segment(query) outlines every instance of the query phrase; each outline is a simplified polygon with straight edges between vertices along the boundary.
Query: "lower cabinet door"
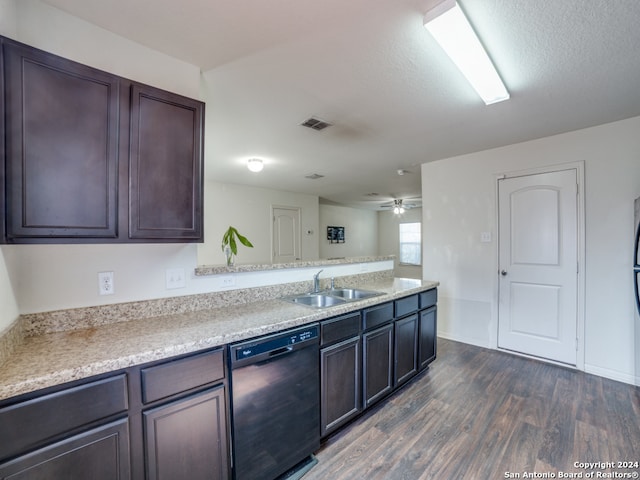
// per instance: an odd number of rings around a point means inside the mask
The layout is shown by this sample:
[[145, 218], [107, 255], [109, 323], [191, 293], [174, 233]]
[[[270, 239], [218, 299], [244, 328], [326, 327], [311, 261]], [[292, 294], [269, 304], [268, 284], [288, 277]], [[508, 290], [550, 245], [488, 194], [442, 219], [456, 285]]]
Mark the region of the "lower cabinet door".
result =
[[341, 342], [335, 345], [320, 350], [321, 365], [321, 435], [324, 436], [342, 425], [362, 411], [361, 385], [362, 378], [360, 365], [361, 349], [361, 341], [359, 336]]
[[0, 480], [55, 480], [59, 479], [70, 480], [130, 480], [129, 441], [128, 424], [126, 418], [87, 431], [47, 446], [0, 465]]
[[427, 367], [436, 357], [437, 321], [437, 307], [434, 306], [420, 312], [419, 340], [419, 367], [421, 370]]
[[220, 386], [150, 410], [143, 412], [144, 422], [146, 467], [148, 480], [169, 479], [208, 480], [229, 478], [229, 456], [228, 452], [225, 385]]
[[394, 326], [392, 322], [380, 328], [363, 334], [363, 382], [364, 404], [365, 408], [371, 405], [393, 390], [393, 368], [394, 364], [393, 351], [393, 336]]
[[405, 382], [418, 373], [418, 315], [416, 314], [395, 321], [395, 386], [399, 385]]

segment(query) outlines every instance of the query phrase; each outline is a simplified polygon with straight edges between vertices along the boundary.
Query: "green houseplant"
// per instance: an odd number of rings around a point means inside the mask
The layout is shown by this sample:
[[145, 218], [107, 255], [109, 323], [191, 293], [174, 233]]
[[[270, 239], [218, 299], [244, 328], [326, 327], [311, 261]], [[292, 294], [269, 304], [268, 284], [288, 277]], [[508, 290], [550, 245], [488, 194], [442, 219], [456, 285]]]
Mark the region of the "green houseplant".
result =
[[234, 266], [234, 258], [237, 254], [238, 242], [247, 247], [253, 248], [252, 243], [247, 238], [240, 234], [236, 228], [229, 226], [229, 227], [222, 237], [222, 242], [221, 247], [226, 256], [227, 266]]

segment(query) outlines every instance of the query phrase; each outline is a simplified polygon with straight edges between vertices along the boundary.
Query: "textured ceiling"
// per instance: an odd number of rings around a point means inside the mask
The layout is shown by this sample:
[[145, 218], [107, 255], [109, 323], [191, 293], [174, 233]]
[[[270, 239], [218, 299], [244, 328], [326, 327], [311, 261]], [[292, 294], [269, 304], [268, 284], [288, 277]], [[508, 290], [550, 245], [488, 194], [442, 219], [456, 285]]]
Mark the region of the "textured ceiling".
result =
[[[420, 163], [528, 140], [640, 115], [640, 1], [630, 0], [459, 0], [511, 93], [511, 100], [486, 107], [422, 27], [423, 14], [438, 0], [324, 0], [318, 3], [304, 0], [184, 0], [45, 0], [47, 3], [129, 39], [201, 67], [207, 107], [206, 173], [209, 179], [314, 194], [333, 202], [370, 207], [393, 197], [407, 198], [420, 195]], [[320, 133], [298, 125], [312, 115], [334, 124]], [[266, 159], [264, 172], [251, 174], [243, 165], [250, 155]], [[325, 177], [310, 181], [303, 176], [316, 172]], [[397, 169], [409, 170], [406, 175], [398, 176]]]

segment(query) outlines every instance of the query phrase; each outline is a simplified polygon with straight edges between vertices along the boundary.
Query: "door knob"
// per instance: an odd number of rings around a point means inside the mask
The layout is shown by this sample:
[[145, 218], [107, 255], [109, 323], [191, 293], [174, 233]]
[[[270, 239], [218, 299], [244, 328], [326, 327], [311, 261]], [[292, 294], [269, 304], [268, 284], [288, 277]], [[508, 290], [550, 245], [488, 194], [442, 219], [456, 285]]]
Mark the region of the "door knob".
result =
[[500, 274], [503, 276], [506, 276], [507, 275], [507, 271], [505, 270], [501, 270]]

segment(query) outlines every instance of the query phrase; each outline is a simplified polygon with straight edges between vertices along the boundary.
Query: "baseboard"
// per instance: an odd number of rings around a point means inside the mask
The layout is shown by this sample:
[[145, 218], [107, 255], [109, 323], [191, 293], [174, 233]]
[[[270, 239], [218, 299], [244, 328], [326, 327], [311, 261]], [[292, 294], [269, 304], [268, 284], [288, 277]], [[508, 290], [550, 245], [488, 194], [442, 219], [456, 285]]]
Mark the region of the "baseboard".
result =
[[585, 372], [616, 381], [629, 384], [631, 385], [640, 386], [640, 376], [621, 372], [592, 365], [585, 364]]
[[472, 338], [463, 337], [459, 337], [455, 335], [450, 335], [446, 333], [437, 332], [437, 336], [448, 340], [460, 342], [480, 347], [492, 349], [494, 348], [488, 343]]
[[[585, 364], [584, 372], [612, 380], [636, 386], [640, 386], [640, 372], [636, 375], [621, 372], [592, 365]], [[438, 337], [449, 340], [456, 341], [480, 347], [486, 348], [524, 357], [542, 361], [546, 360], [526, 355], [520, 355], [516, 352], [512, 352], [508, 350], [498, 349], [490, 345], [485, 342], [481, 342], [475, 339], [462, 337], [454, 335], [450, 335], [446, 333], [438, 332]], [[571, 366], [551, 361], [548, 362], [550, 363], [569, 368], [575, 368], [575, 366]]]

